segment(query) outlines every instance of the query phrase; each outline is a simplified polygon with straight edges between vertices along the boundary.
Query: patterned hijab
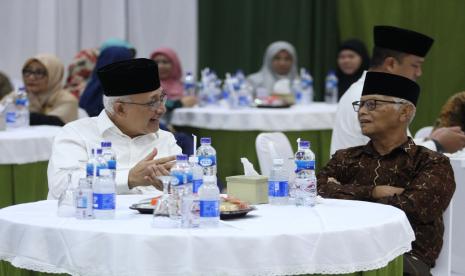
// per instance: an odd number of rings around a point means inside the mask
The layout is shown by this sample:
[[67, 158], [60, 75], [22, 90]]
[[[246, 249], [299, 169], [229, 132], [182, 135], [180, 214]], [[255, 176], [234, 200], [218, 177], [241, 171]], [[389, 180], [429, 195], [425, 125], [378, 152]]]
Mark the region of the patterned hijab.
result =
[[181, 79], [182, 75], [182, 68], [180, 62], [176, 53], [170, 48], [163, 47], [157, 49], [151, 54], [150, 58], [153, 59], [158, 55], [164, 55], [170, 60], [172, 65], [172, 69], [170, 75], [167, 79], [160, 79], [162, 88], [167, 91], [167, 98], [171, 100], [175, 100], [180, 99], [183, 95], [184, 91], [183, 86]]
[[62, 84], [64, 72], [64, 66], [62, 62], [55, 55], [49, 54], [39, 54], [27, 60], [23, 66], [23, 69], [27, 67], [31, 62], [36, 61], [42, 64], [46, 69], [48, 78], [48, 82], [47, 91], [40, 93], [28, 93], [30, 104], [29, 108], [31, 112], [35, 112], [44, 113], [44, 111], [48, 102], [53, 102], [53, 100], [63, 88]]
[[[292, 81], [297, 75], [297, 55], [294, 47], [289, 43], [285, 41], [277, 41], [270, 44], [266, 50], [263, 60], [261, 70], [249, 76], [248, 77], [248, 81], [252, 83], [255, 88], [259, 87], [263, 87], [271, 92], [273, 88], [274, 83], [281, 78], [287, 78]], [[279, 53], [282, 49], [286, 51], [292, 56], [293, 63], [289, 72], [287, 75], [283, 76], [276, 74], [272, 69], [272, 61], [275, 55]]]

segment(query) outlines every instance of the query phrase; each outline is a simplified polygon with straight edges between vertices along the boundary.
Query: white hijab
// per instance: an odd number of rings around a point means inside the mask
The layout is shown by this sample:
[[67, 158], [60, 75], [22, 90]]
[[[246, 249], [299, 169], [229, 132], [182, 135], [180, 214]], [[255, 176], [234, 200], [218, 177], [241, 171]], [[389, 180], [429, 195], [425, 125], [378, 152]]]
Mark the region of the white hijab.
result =
[[[270, 92], [272, 92], [273, 86], [277, 80], [284, 78], [288, 78], [291, 82], [297, 75], [297, 55], [294, 47], [289, 43], [285, 41], [276, 41], [268, 46], [264, 55], [262, 68], [257, 72], [248, 76], [247, 79], [253, 86], [256, 90], [257, 87], [262, 87], [266, 89]], [[279, 75], [272, 70], [272, 61], [274, 56], [282, 50], [287, 51], [292, 57], [293, 63], [289, 72], [287, 75]]]

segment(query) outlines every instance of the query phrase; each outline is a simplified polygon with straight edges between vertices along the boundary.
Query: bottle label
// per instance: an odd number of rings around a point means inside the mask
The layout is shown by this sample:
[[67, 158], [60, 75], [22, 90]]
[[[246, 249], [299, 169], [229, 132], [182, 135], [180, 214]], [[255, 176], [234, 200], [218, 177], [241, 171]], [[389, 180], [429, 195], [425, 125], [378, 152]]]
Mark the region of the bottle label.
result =
[[173, 185], [180, 185], [192, 182], [192, 173], [186, 173], [178, 171], [175, 171], [171, 173], [172, 178], [171, 181], [172, 186]]
[[219, 217], [219, 200], [200, 200], [200, 217]]
[[94, 166], [91, 162], [90, 164], [87, 164], [86, 167], [86, 174], [89, 178], [89, 176], [93, 176], [94, 174]]
[[198, 191], [199, 187], [203, 184], [203, 180], [201, 179], [194, 179], [193, 182], [193, 193], [198, 193]]
[[103, 194], [97, 193], [93, 193], [93, 208], [97, 210], [114, 210], [115, 208], [115, 193]]
[[7, 124], [11, 123], [15, 123], [16, 121], [16, 112], [7, 112], [6, 115], [6, 122]]
[[108, 169], [112, 170], [116, 170], [116, 160], [111, 160], [113, 159], [107, 161], [107, 163]]
[[298, 171], [304, 169], [308, 170], [310, 169], [314, 169], [312, 168], [313, 162], [310, 160], [296, 160], [295, 163]]
[[81, 191], [83, 190], [79, 191], [76, 200], [76, 207], [81, 209], [85, 209], [88, 208], [92, 209], [92, 194], [91, 190], [85, 191]]
[[216, 157], [212, 155], [208, 155], [210, 156], [199, 156], [199, 165], [203, 167], [208, 167], [216, 165]]
[[268, 192], [269, 196], [274, 197], [287, 197], [289, 194], [289, 188], [288, 181], [269, 181], [268, 184], [269, 184], [269, 188]]

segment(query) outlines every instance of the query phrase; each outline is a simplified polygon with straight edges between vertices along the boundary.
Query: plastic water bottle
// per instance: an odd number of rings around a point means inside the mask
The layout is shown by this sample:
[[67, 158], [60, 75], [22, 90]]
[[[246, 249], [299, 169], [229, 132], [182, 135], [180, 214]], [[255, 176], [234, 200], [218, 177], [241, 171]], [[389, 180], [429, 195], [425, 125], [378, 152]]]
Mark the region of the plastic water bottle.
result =
[[191, 167], [192, 173], [192, 177], [193, 189], [192, 189], [194, 194], [197, 194], [198, 192], [199, 187], [202, 185], [203, 181], [203, 168], [199, 165], [197, 156], [192, 156], [189, 158], [189, 162]]
[[16, 106], [12, 98], [11, 100], [10, 98], [6, 100], [5, 117], [6, 129], [13, 129], [17, 127], [16, 121], [16, 117], [17, 111]]
[[269, 200], [270, 204], [275, 205], [284, 205], [288, 204], [289, 196], [289, 187], [287, 173], [283, 168], [284, 163], [283, 159], [273, 159], [273, 166], [270, 172], [270, 175], [268, 183], [268, 190]]
[[16, 127], [21, 128], [27, 127], [30, 125], [29, 108], [29, 102], [28, 97], [26, 91], [24, 87], [20, 87], [22, 88], [19, 88], [16, 94], [15, 102], [16, 108]]
[[184, 85], [185, 95], [188, 96], [195, 96], [196, 88], [196, 83], [194, 77], [191, 72], [187, 72], [187, 73], [184, 79]]
[[116, 179], [116, 172], [117, 160], [115, 152], [111, 149], [112, 145], [113, 144], [109, 141], [101, 141], [102, 155], [107, 165], [107, 168], [111, 171], [113, 179]]
[[115, 215], [116, 195], [116, 184], [111, 174], [111, 171], [107, 169], [100, 169], [99, 174], [100, 174], [93, 186], [93, 209], [94, 215], [96, 219], [113, 219]]
[[314, 153], [310, 149], [310, 142], [308, 141], [300, 140], [298, 150], [295, 155], [296, 171], [296, 175], [295, 184], [292, 192], [295, 202], [297, 206], [308, 205], [312, 205], [307, 203], [310, 202], [308, 190], [310, 189], [312, 185], [316, 185], [316, 182], [312, 184], [314, 176], [315, 162], [315, 157]]
[[83, 178], [79, 180], [79, 185], [76, 191], [76, 212], [75, 217], [78, 219], [93, 219], [93, 192], [90, 183], [87, 178]]
[[[100, 175], [100, 171], [103, 169], [108, 169], [107, 163], [103, 156], [102, 152], [103, 152], [101, 148], [97, 148], [99, 149], [96, 149], [95, 164], [96, 171], [95, 172], [96, 177], [99, 177]], [[111, 171], [110, 172], [111, 174]]]
[[87, 162], [86, 167], [86, 177], [88, 181], [91, 185], [92, 186], [95, 181], [96, 173], [96, 153], [95, 149], [91, 149], [91, 153], [90, 157]]
[[203, 183], [198, 192], [199, 197], [200, 213], [200, 227], [215, 227], [219, 224], [220, 214], [220, 194], [219, 189], [216, 182], [216, 176], [212, 175], [207, 175], [203, 177]]
[[199, 164], [203, 169], [203, 175], [211, 175], [216, 176], [217, 170], [216, 154], [216, 150], [211, 146], [211, 138], [209, 137], [202, 137], [200, 140], [201, 145], [197, 150], [197, 155], [199, 159]]
[[171, 180], [171, 192], [169, 204], [169, 215], [171, 219], [176, 220], [182, 220], [182, 200], [184, 195], [184, 191], [187, 186], [192, 184], [192, 172], [190, 166], [187, 161], [187, 155], [181, 154], [176, 156], [176, 163], [171, 169], [170, 173], [172, 177]]
[[302, 96], [301, 81], [297, 78], [293, 80], [291, 89], [293, 94], [294, 94], [295, 102], [298, 105], [304, 105]]
[[304, 68], [301, 68], [300, 76], [301, 78], [301, 98], [302, 96], [301, 102], [302, 104], [307, 105], [313, 102], [313, 79], [309, 72]]
[[330, 71], [327, 76], [326, 79], [325, 84], [325, 102], [331, 104], [336, 104], [338, 101], [338, 80], [336, 75], [334, 71]]

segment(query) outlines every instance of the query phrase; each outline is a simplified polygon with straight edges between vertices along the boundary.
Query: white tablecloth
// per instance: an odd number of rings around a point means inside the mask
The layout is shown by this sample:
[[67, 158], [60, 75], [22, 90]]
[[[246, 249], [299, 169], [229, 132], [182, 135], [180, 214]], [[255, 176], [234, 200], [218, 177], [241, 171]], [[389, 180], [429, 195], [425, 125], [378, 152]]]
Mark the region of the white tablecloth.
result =
[[152, 216], [139, 214], [128, 209], [129, 204], [139, 201], [142, 196], [118, 196], [116, 219], [80, 221], [73, 218], [58, 218], [55, 214], [57, 201], [44, 201], [8, 207], [0, 210], [0, 259], [7, 260], [17, 267], [46, 272], [64, 272], [76, 275], [258, 275], [282, 275], [312, 273], [347, 273], [384, 267], [393, 259], [410, 250], [414, 234], [404, 213], [400, 210], [390, 206], [357, 201], [325, 200], [314, 208], [287, 206], [258, 205], [256, 210], [243, 219], [224, 221], [219, 228], [207, 229], [163, 229], [151, 227]]
[[314, 103], [312, 105], [304, 106], [293, 106], [289, 108], [281, 108], [277, 109], [267, 108], [256, 108], [230, 109], [217, 107], [189, 108], [179, 108], [174, 110], [171, 121], [173, 125], [210, 129], [249, 131], [247, 130], [265, 131], [291, 131], [332, 129], [334, 123], [337, 106], [336, 104]]
[[33, 126], [29, 127], [4, 131], [0, 131], [0, 164], [23, 164], [49, 160], [50, 156], [54, 137], [62, 127], [56, 126]]

